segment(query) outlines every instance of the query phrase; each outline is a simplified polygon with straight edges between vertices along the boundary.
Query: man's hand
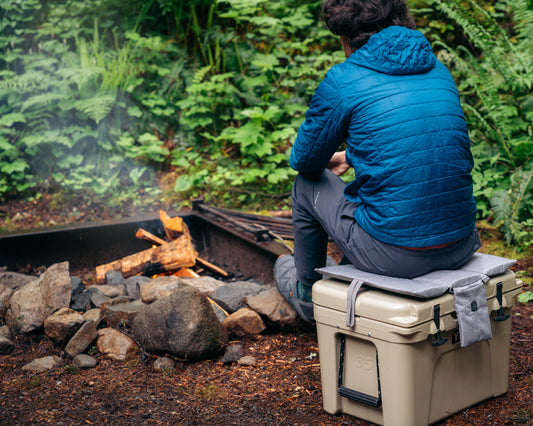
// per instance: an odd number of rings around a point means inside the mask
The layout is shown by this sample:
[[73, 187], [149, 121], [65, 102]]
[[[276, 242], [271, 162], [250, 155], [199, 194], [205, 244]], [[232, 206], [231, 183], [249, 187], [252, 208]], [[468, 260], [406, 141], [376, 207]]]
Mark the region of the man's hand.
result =
[[333, 155], [328, 163], [327, 168], [331, 170], [336, 175], [340, 176], [346, 172], [350, 167], [348, 163], [346, 162], [345, 151], [340, 151], [342, 152], [337, 152], [333, 154]]

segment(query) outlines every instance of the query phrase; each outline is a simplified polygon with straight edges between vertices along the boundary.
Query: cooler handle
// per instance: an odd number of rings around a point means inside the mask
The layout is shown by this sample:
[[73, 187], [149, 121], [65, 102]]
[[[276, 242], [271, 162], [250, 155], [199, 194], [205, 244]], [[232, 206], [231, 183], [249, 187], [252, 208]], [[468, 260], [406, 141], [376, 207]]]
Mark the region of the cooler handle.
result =
[[440, 305], [435, 305], [434, 308], [434, 318], [433, 316], [434, 323], [437, 329], [435, 337], [435, 341], [432, 342], [432, 346], [440, 346], [447, 342], [448, 340], [447, 338], [443, 338], [440, 327]]
[[378, 386], [378, 395], [377, 397], [360, 392], [343, 386], [343, 372], [345, 348], [345, 335], [341, 333], [340, 340], [340, 356], [339, 363], [338, 386], [338, 394], [343, 397], [349, 398], [349, 399], [375, 407], [380, 407], [382, 403], [378, 358], [376, 353], [377, 382]]
[[499, 304], [499, 308], [497, 316], [494, 319], [495, 322], [499, 322], [507, 320], [511, 316], [509, 315], [504, 314], [503, 307], [503, 282], [500, 282], [496, 284], [496, 286], [497, 292], [496, 297]]

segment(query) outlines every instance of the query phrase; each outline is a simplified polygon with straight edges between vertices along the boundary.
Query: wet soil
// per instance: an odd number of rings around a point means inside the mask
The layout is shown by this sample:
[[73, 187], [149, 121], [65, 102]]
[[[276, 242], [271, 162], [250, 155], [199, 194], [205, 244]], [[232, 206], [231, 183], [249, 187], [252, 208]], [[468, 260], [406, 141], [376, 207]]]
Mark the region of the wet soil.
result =
[[[320, 359], [315, 330], [303, 327], [271, 331], [252, 339], [236, 342], [244, 345], [246, 354], [256, 357], [257, 364], [253, 366], [225, 365], [219, 360], [196, 362], [178, 362], [175, 371], [164, 374], [152, 371], [154, 357], [136, 362], [123, 363], [99, 357], [97, 368], [77, 371], [66, 358], [64, 366], [50, 372], [33, 374], [20, 370], [24, 364], [40, 356], [53, 354], [64, 356], [52, 343], [42, 336], [35, 336], [32, 340], [17, 341], [14, 353], [0, 356], [0, 424], [10, 425], [49, 424], [78, 425], [87, 424], [175, 424], [198, 425], [216, 424], [291, 425], [366, 425], [371, 424], [348, 415], [330, 415], [323, 411], [320, 378]], [[485, 401], [458, 413], [438, 424], [447, 425], [500, 425], [531, 424], [533, 417], [533, 347], [531, 332], [533, 309], [521, 303], [513, 311], [511, 344], [509, 390], [502, 396]]]

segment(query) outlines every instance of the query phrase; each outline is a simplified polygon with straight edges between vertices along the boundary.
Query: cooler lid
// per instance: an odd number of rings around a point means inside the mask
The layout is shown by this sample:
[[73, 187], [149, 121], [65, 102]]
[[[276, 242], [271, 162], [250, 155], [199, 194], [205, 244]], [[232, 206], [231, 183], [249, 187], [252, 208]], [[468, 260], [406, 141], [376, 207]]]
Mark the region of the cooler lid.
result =
[[[414, 327], [428, 321], [432, 321], [434, 316], [434, 306], [440, 305], [440, 317], [454, 313], [454, 303], [453, 294], [447, 293], [433, 298], [423, 299], [373, 288], [367, 288], [363, 287], [356, 297], [355, 312], [356, 317], [362, 317], [402, 327]], [[349, 282], [332, 279], [323, 279], [313, 284], [313, 302], [317, 305], [345, 313], [347, 309], [347, 297]], [[515, 290], [520, 286], [511, 270], [505, 273], [491, 278], [485, 285], [485, 289], [488, 299], [496, 297], [496, 286], [500, 281], [503, 285], [503, 307], [513, 304], [510, 299], [516, 294]], [[495, 310], [498, 304], [489, 302], [489, 309]]]

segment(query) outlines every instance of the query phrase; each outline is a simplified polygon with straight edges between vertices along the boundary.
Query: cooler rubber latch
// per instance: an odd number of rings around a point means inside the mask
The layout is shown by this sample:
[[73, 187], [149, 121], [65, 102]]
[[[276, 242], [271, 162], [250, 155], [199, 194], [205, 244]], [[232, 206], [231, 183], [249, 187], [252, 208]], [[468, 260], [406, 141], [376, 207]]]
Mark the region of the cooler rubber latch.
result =
[[339, 362], [338, 385], [338, 393], [340, 396], [348, 398], [355, 401], [369, 405], [376, 408], [381, 406], [382, 402], [378, 359], [376, 354], [377, 383], [378, 389], [378, 395], [377, 397], [360, 392], [343, 386], [343, 372], [345, 352], [345, 335], [341, 333], [340, 340], [340, 357]]
[[432, 346], [438, 346], [442, 345], [447, 342], [448, 339], [442, 337], [441, 331], [440, 328], [440, 305], [435, 305], [434, 308], [434, 318], [433, 318], [435, 325], [437, 329], [434, 342], [432, 342]]
[[499, 322], [507, 320], [510, 316], [511, 315], [508, 315], [504, 314], [503, 307], [503, 284], [504, 283], [500, 282], [496, 284], [496, 288], [497, 292], [496, 297], [499, 304], [498, 314], [497, 315], [494, 319], [495, 322]]

